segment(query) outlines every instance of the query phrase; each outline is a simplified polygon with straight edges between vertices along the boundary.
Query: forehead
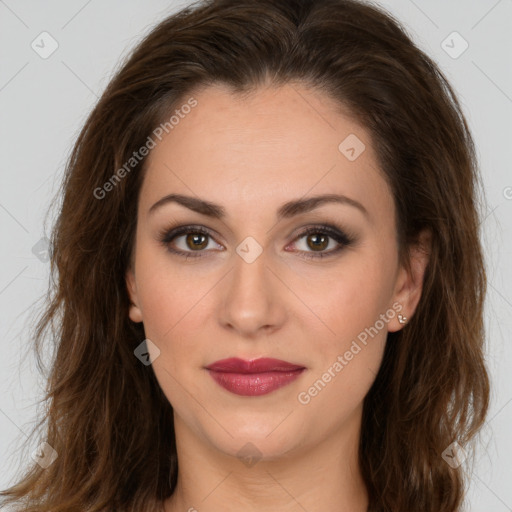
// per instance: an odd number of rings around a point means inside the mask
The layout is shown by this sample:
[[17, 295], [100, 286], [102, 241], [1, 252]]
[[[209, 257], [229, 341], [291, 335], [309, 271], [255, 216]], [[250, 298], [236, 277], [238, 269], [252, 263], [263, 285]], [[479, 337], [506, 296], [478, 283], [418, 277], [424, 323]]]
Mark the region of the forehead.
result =
[[148, 207], [166, 193], [175, 192], [197, 195], [226, 206], [227, 213], [239, 206], [247, 211], [264, 205], [273, 208], [292, 198], [299, 198], [307, 194], [340, 193], [369, 203], [368, 208], [392, 208], [390, 192], [378, 166], [368, 132], [352, 118], [343, 113], [340, 105], [328, 96], [298, 84], [288, 84], [283, 86], [260, 88], [246, 95], [234, 94], [229, 88], [220, 85], [204, 88], [183, 98], [183, 106], [192, 97], [197, 103], [192, 109], [185, 108], [174, 119], [179, 121], [158, 141], [148, 157], [146, 174], [141, 195], [141, 204]]

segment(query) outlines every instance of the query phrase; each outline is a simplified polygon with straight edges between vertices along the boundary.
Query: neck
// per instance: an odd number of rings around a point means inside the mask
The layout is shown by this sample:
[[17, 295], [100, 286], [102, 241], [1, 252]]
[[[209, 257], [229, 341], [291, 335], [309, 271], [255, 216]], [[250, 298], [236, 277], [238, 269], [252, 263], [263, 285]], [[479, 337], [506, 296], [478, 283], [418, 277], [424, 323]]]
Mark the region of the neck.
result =
[[262, 512], [280, 510], [287, 512], [309, 510], [335, 510], [341, 512], [366, 512], [368, 505], [367, 491], [359, 467], [358, 452], [361, 418], [360, 410], [339, 430], [331, 433], [314, 446], [301, 446], [277, 459], [265, 458], [243, 461], [236, 457], [223, 453], [189, 430], [175, 413], [175, 427], [179, 467], [178, 482], [174, 494], [165, 502], [165, 512], [204, 512], [221, 510], [226, 512], [243, 510], [247, 512]]

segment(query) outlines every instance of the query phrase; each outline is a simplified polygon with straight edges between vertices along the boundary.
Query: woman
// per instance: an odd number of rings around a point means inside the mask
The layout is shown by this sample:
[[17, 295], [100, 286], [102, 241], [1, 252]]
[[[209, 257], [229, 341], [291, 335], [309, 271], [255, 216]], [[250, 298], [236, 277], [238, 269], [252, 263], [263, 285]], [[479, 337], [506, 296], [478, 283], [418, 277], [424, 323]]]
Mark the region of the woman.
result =
[[483, 356], [483, 308], [485, 276], [478, 234], [477, 187], [479, 181], [472, 138], [454, 92], [436, 65], [415, 46], [398, 22], [385, 12], [354, 0], [213, 0], [198, 4], [166, 19], [145, 38], [111, 82], [78, 137], [63, 184], [63, 205], [52, 237], [52, 268], [56, 278], [55, 293], [38, 327], [39, 340], [51, 328], [58, 343], [48, 387], [47, 436], [25, 478], [3, 494], [5, 503], [27, 511], [133, 511], [302, 510], [455, 512], [462, 508], [466, 457], [488, 410], [489, 384]]

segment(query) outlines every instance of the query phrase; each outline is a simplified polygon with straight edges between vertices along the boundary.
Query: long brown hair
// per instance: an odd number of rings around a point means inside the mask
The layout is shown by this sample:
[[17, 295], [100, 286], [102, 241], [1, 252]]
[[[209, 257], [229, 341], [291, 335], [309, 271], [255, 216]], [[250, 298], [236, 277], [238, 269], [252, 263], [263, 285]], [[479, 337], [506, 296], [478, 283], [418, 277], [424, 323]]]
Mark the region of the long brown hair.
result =
[[114, 77], [84, 125], [69, 160], [63, 184], [62, 207], [51, 238], [52, 290], [48, 305], [37, 326], [35, 349], [39, 353], [48, 334], [54, 339], [55, 353], [48, 377], [45, 414], [40, 424], [45, 426], [45, 439], [59, 455], [46, 470], [35, 463], [14, 486], [2, 493], [4, 502], [29, 512], [98, 511], [155, 511], [174, 490], [178, 472], [172, 409], [159, 386], [151, 367], [142, 365], [133, 352], [145, 337], [142, 325], [129, 321], [125, 274], [130, 261], [145, 158], [114, 180], [113, 175], [145, 144], [155, 128], [199, 87], [215, 83], [228, 84], [236, 92], [253, 90], [262, 84], [278, 85], [293, 81], [304, 83], [334, 98], [368, 129], [382, 172], [390, 184], [397, 209], [397, 226], [402, 257], [407, 261], [407, 250], [424, 228], [432, 233], [432, 249], [418, 309], [406, 328], [389, 335], [381, 368], [365, 400], [360, 445], [360, 462], [369, 493], [370, 512], [452, 512], [460, 510], [464, 494], [464, 465], [454, 469], [441, 455], [454, 441], [467, 450], [484, 421], [489, 401], [489, 381], [484, 362], [483, 305], [486, 281], [479, 235], [479, 176], [473, 140], [453, 89], [435, 63], [417, 47], [397, 20], [381, 9], [355, 0], [207, 0], [166, 18], [140, 43]]

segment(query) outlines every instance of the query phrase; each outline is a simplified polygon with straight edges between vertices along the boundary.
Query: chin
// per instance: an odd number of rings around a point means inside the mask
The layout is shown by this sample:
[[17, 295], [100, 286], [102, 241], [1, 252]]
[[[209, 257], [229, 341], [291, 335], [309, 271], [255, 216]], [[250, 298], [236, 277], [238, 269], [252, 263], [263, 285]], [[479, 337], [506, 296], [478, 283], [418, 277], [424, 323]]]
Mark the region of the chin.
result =
[[279, 423], [275, 416], [267, 421], [249, 421], [231, 422], [228, 430], [233, 437], [226, 435], [210, 437], [210, 442], [215, 445], [217, 449], [227, 455], [239, 458], [252, 458], [262, 460], [271, 460], [281, 458], [304, 442], [298, 439], [299, 431], [295, 432], [294, 428], [288, 424], [286, 428], [278, 427]]

